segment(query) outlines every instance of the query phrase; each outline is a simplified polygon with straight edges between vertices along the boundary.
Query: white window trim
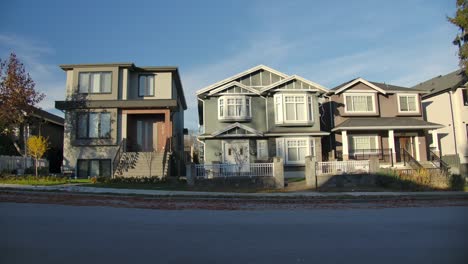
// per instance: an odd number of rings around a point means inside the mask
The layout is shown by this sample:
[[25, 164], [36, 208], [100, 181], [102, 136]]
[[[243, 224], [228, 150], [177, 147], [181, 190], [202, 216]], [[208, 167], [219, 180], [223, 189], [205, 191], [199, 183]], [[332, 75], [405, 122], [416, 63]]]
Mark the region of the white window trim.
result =
[[[418, 113], [420, 112], [419, 105], [419, 95], [417, 94], [397, 94], [398, 108], [398, 113], [406, 114], [409, 113]], [[406, 97], [413, 96], [415, 97], [415, 105], [416, 103], [415, 111], [401, 111], [400, 97], [402, 96], [408, 96]]]
[[[343, 103], [344, 105], [344, 111], [345, 113], [354, 114], [373, 114], [377, 113], [376, 98], [376, 93], [344, 93], [343, 97], [344, 101]], [[347, 102], [346, 97], [351, 97], [353, 96], [371, 96], [372, 98], [373, 107], [373, 111], [348, 111], [347, 108]]]
[[[283, 159], [285, 164], [294, 165], [303, 165], [305, 164], [305, 160], [301, 161], [289, 161], [287, 143], [289, 141], [294, 141], [305, 140], [306, 142], [306, 156], [312, 156], [316, 157], [316, 149], [315, 138], [313, 137], [286, 137], [284, 138], [277, 138], [276, 141], [276, 152], [277, 156], [281, 156]], [[311, 153], [311, 148], [313, 144], [314, 153]], [[282, 152], [283, 153], [278, 153], [280, 148]], [[278, 145], [281, 144], [281, 146]]]
[[[309, 124], [314, 122], [314, 98], [312, 95], [305, 93], [282, 93], [274, 95], [274, 100], [275, 124]], [[291, 96], [295, 97], [302, 96], [304, 99], [304, 112], [305, 110], [304, 116], [307, 118], [304, 120], [286, 120], [286, 104], [285, 99], [287, 96]], [[280, 98], [280, 109], [279, 109], [281, 113], [278, 113], [276, 105], [277, 103], [277, 98]], [[311, 110], [309, 114], [309, 97], [311, 101]]]
[[[218, 98], [217, 104], [218, 120], [250, 120], [252, 115], [252, 104], [251, 97], [247, 96], [243, 96], [235, 95], [233, 96], [229, 95], [229, 96], [225, 95]], [[227, 102], [228, 99], [232, 99], [236, 100], [237, 99], [241, 99], [242, 103], [241, 107], [243, 108], [244, 115], [242, 115], [238, 117], [231, 117], [227, 116], [228, 111]], [[220, 100], [223, 100], [223, 116], [220, 115]], [[245, 115], [246, 104], [248, 100], [249, 102], [249, 115]]]
[[376, 146], [376, 151], [358, 152], [357, 154], [373, 154], [377, 153], [380, 148], [379, 145], [378, 135], [369, 135], [359, 134], [356, 134], [352, 135], [348, 135], [348, 143], [350, 140], [349, 138], [353, 138], [352, 143], [353, 141], [352, 149], [350, 145], [349, 151], [349, 155], [351, 155], [355, 154], [356, 149], [355, 148], [355, 142], [354, 138], [369, 138], [373, 137], [375, 138]]
[[[257, 140], [257, 159], [260, 160], [267, 160], [269, 157], [268, 144], [268, 140]], [[266, 156], [261, 157], [260, 155], [259, 157], [260, 150], [259, 152], [259, 147], [260, 143], [259, 145], [260, 142], [264, 143], [265, 145]]]

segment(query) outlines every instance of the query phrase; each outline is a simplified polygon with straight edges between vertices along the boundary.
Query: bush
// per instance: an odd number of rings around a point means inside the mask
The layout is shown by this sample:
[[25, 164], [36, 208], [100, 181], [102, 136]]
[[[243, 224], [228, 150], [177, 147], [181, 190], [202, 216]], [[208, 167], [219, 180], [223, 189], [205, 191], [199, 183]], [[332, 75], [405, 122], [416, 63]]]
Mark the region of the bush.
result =
[[98, 183], [111, 184], [156, 184], [165, 183], [168, 181], [165, 179], [161, 179], [157, 177], [117, 177], [113, 178], [107, 177], [97, 177], [96, 180]]
[[[386, 188], [393, 188], [397, 189], [414, 191], [425, 190], [435, 190], [433, 189], [444, 190], [448, 189], [455, 184], [450, 184], [450, 181], [457, 181], [458, 180], [453, 180], [442, 172], [438, 170], [429, 170], [425, 169], [413, 170], [404, 170], [382, 169], [377, 174], [376, 185]], [[461, 182], [456, 182], [457, 186], [462, 186]]]
[[[49, 168], [45, 167], [42, 167], [38, 168], [38, 175], [40, 175], [44, 176], [49, 174]], [[35, 174], [35, 169], [34, 167], [30, 167], [26, 169], [25, 168], [24, 174]]]
[[450, 188], [453, 190], [464, 190], [464, 187], [466, 183], [465, 180], [465, 178], [460, 175], [456, 174], [452, 174], [450, 178]]

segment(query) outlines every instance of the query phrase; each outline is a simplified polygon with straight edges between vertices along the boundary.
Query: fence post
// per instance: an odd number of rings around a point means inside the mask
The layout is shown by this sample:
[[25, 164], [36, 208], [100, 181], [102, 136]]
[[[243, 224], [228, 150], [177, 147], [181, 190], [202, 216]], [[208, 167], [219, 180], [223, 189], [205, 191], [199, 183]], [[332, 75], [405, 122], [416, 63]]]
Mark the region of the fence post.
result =
[[186, 164], [186, 177], [187, 183], [189, 186], [193, 186], [194, 184], [194, 180], [196, 176], [196, 171], [195, 164], [190, 162]]
[[280, 157], [274, 157], [273, 160], [273, 176], [275, 179], [276, 188], [279, 189], [283, 189], [284, 187], [284, 168], [283, 159]]
[[377, 173], [379, 169], [380, 165], [379, 166], [379, 161], [378, 157], [372, 156], [374, 157], [370, 157], [369, 164], [369, 173], [372, 174]]
[[317, 183], [316, 166], [316, 162], [315, 157], [311, 156], [307, 156], [306, 158], [305, 156], [305, 172], [306, 186], [309, 187], [313, 188], [317, 188]]

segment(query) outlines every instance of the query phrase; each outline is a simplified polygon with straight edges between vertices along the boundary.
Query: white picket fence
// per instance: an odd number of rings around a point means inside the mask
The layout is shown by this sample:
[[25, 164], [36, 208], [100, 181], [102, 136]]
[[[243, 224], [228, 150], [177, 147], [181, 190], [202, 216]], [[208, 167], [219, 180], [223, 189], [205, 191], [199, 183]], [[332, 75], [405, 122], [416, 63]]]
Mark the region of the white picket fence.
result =
[[199, 164], [195, 165], [196, 173], [196, 178], [205, 178], [228, 177], [242, 176], [247, 177], [264, 177], [273, 176], [273, 163], [251, 163], [249, 164], [241, 164], [243, 165], [235, 164]]
[[[25, 158], [20, 156], [10, 156], [0, 155], [0, 171], [6, 171], [10, 172], [14, 170], [23, 170], [27, 168], [34, 167], [34, 161], [35, 160], [30, 157]], [[44, 159], [40, 159], [39, 161], [38, 159], [38, 167], [46, 167], [50, 166], [48, 161]]]
[[317, 175], [328, 174], [339, 174], [348, 173], [346, 174], [355, 173], [369, 173], [370, 161], [368, 160], [350, 160], [348, 161], [339, 161], [317, 162], [316, 165], [316, 171]]

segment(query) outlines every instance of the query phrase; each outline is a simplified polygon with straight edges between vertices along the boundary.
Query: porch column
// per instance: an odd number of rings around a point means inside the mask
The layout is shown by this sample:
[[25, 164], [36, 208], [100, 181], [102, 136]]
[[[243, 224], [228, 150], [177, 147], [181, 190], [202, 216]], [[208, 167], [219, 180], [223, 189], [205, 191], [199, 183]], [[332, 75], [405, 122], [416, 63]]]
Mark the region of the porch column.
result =
[[122, 84], [122, 100], [126, 100], [127, 99], [128, 91], [128, 69], [123, 69]]
[[127, 115], [126, 113], [122, 113], [121, 116], [121, 137], [122, 137], [121, 139], [127, 138]]
[[420, 152], [419, 141], [419, 137], [417, 134], [415, 137], [414, 135], [415, 142], [414, 140], [415, 150], [415, 159], [418, 161], [420, 161]]
[[345, 130], [344, 129], [341, 133], [342, 137], [342, 154], [343, 160], [348, 160], [349, 158], [348, 141], [347, 135], [347, 131]]
[[388, 133], [388, 144], [390, 149], [391, 147], [391, 153], [394, 164], [396, 161], [396, 153], [394, 137], [394, 130], [389, 130]]
[[438, 132], [437, 134], [436, 130], [432, 130], [431, 132], [432, 138], [432, 142], [431, 147], [435, 148], [433, 150], [433, 151], [436, 155], [440, 156], [440, 152], [438, 138]]

